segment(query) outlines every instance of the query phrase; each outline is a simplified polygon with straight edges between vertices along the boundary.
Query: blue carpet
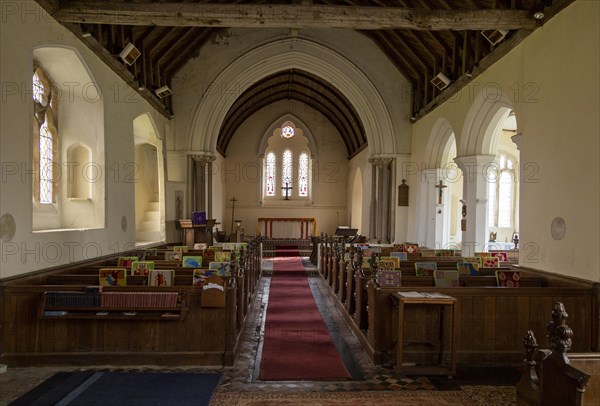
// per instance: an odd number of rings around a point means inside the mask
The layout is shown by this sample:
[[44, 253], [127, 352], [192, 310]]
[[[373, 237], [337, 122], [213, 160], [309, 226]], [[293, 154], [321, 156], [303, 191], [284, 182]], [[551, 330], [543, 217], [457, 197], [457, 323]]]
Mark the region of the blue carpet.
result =
[[146, 406], [159, 405], [209, 405], [215, 390], [221, 378], [221, 374], [150, 372], [76, 372], [57, 374], [12, 403], [12, 405], [34, 405], [38, 406], [49, 405], [107, 405], [126, 406], [142, 405]]

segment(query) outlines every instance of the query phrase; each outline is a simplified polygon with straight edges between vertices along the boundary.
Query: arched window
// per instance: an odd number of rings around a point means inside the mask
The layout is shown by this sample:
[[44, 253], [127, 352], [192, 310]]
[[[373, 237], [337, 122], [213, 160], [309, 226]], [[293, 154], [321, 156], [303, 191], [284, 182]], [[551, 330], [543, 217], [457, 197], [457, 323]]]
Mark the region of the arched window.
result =
[[265, 175], [265, 196], [275, 196], [275, 174], [276, 158], [275, 153], [271, 152], [267, 154], [266, 162]]
[[514, 162], [503, 155], [500, 157], [498, 165], [491, 169], [489, 175], [488, 201], [489, 227], [495, 227], [508, 228], [513, 226], [514, 194], [515, 183]]
[[282, 168], [282, 187], [289, 187], [292, 183], [292, 166], [293, 162], [292, 155], [292, 151], [288, 149], [283, 151]]
[[[292, 121], [286, 121], [273, 131], [273, 135], [269, 138], [263, 170], [264, 187], [263, 192], [263, 197], [283, 197], [287, 200], [307, 200], [311, 193], [310, 184], [311, 180], [310, 173], [310, 150], [307, 146], [308, 142], [301, 129], [297, 128]], [[276, 181], [276, 173], [280, 173], [281, 180]]]
[[33, 85], [32, 95], [34, 107], [34, 126], [33, 130], [34, 136], [34, 161], [36, 168], [34, 179], [33, 201], [43, 204], [51, 204], [56, 202], [55, 177], [54, 167], [57, 163], [57, 147], [58, 135], [56, 106], [58, 93], [47, 74], [39, 67], [35, 67], [32, 79]]
[[298, 196], [303, 197], [308, 196], [308, 155], [304, 152], [300, 154], [298, 168]]

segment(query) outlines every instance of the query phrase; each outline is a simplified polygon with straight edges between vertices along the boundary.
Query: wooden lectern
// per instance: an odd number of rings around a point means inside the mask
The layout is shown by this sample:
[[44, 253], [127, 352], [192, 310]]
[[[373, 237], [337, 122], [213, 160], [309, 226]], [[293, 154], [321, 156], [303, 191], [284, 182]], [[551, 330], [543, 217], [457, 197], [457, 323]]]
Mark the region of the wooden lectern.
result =
[[209, 246], [213, 245], [213, 228], [216, 222], [216, 219], [207, 219], [205, 224], [192, 224], [191, 220], [179, 220], [182, 231], [182, 244], [191, 247], [193, 247], [196, 242], [205, 243]]

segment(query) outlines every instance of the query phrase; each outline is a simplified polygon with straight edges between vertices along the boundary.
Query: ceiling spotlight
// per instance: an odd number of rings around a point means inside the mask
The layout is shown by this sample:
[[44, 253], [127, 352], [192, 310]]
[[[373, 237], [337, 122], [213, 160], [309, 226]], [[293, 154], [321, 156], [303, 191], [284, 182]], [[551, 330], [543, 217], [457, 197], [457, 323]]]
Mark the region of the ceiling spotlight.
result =
[[142, 85], [141, 84], [138, 88], [139, 91], [141, 91], [145, 90], [145, 87]]
[[82, 37], [84, 38], [88, 38], [92, 36], [92, 34], [88, 32], [84, 32], [83, 34], [82, 32]]
[[544, 12], [542, 11], [538, 11], [533, 14], [534, 19], [538, 20], [542, 20], [545, 16]]

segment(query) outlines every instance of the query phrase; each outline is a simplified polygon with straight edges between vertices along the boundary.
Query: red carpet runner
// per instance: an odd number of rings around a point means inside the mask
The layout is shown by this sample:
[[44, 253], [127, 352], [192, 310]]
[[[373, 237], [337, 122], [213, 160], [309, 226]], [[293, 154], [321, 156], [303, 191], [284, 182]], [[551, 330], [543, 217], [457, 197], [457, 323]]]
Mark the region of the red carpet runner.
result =
[[349, 374], [342, 362], [317, 307], [299, 258], [275, 258], [265, 325], [265, 334], [261, 362], [260, 380], [334, 380], [351, 379]]

